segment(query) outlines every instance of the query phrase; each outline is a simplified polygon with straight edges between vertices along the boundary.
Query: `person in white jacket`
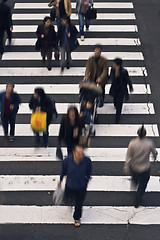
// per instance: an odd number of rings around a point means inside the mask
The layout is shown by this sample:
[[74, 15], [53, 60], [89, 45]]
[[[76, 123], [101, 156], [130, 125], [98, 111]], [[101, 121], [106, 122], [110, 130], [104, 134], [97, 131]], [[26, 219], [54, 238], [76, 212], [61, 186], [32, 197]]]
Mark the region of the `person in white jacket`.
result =
[[79, 20], [79, 24], [80, 32], [81, 40], [84, 41], [84, 21], [85, 19], [86, 30], [88, 31], [89, 29], [90, 21], [86, 16], [87, 11], [89, 7], [93, 6], [93, 0], [76, 0], [76, 13], [78, 14]]
[[124, 173], [127, 175], [130, 171], [132, 178], [132, 184], [134, 184], [137, 188], [135, 204], [135, 207], [138, 208], [142, 203], [143, 196], [149, 180], [150, 178], [150, 154], [152, 153], [154, 160], [156, 160], [157, 156], [157, 152], [152, 141], [146, 137], [146, 130], [143, 125], [142, 126], [138, 131], [138, 137], [130, 141], [127, 152], [126, 157], [126, 159], [124, 167]]

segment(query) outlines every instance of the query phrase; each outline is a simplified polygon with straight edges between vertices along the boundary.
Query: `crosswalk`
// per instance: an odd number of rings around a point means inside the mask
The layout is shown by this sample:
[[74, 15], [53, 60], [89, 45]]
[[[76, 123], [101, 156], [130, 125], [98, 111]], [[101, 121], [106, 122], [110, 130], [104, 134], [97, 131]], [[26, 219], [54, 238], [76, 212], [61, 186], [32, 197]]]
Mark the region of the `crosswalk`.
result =
[[[128, 144], [131, 138], [136, 136], [138, 128], [144, 123], [149, 137], [158, 143], [159, 135], [158, 127], [155, 121], [156, 109], [150, 99], [152, 95], [152, 85], [148, 80], [148, 73], [145, 66], [141, 40], [139, 35], [133, 3], [128, 1], [121, 2], [117, 0], [109, 2], [95, 0], [95, 6], [98, 10], [98, 19], [91, 22], [90, 31], [86, 33], [85, 41], [80, 43], [79, 47], [72, 55], [72, 67], [61, 75], [58, 63], [52, 60], [53, 68], [50, 72], [42, 66], [40, 53], [34, 51], [36, 37], [35, 33], [37, 26], [50, 11], [46, 0], [40, 2], [27, 0], [15, 3], [13, 13], [14, 26], [13, 33], [13, 44], [9, 51], [4, 54], [1, 61], [0, 71], [1, 79], [0, 91], [4, 90], [6, 82], [15, 82], [15, 90], [20, 94], [22, 101], [17, 117], [16, 132], [16, 138], [14, 144], [9, 144], [9, 148], [4, 148], [2, 139], [3, 135], [2, 127], [0, 127], [0, 203], [0, 224], [73, 224], [72, 209], [66, 206], [54, 206], [51, 200], [53, 191], [55, 190], [62, 163], [56, 157], [56, 143], [61, 117], [66, 114], [68, 106], [75, 104], [79, 110], [78, 94], [79, 90], [79, 82], [84, 74], [86, 61], [93, 53], [94, 44], [99, 43], [103, 45], [103, 56], [108, 57], [110, 68], [112, 60], [116, 57], [123, 58], [125, 67], [129, 72], [133, 83], [134, 91], [131, 95], [129, 102], [124, 104], [122, 112], [122, 124], [113, 124], [115, 111], [112, 100], [109, 96], [110, 82], [106, 87], [106, 95], [104, 107], [98, 110], [99, 124], [95, 124], [96, 136], [91, 138], [90, 148], [85, 150], [87, 155], [91, 157], [93, 164], [93, 175], [88, 187], [88, 192], [82, 219], [82, 223], [92, 227], [102, 224], [102, 228], [111, 224], [116, 225], [152, 225], [160, 225], [160, 208], [157, 202], [160, 190], [159, 165], [152, 161], [151, 179], [147, 187], [146, 200], [146, 207], [133, 208], [133, 194], [134, 190], [130, 188], [130, 177], [123, 174], [123, 166]], [[56, 122], [52, 123], [50, 127], [50, 140], [48, 149], [35, 149], [33, 145], [34, 136], [30, 128], [30, 118], [31, 112], [28, 106], [28, 102], [33, 92], [35, 87], [43, 87], [47, 93], [55, 100], [59, 116]], [[78, 19], [75, 13], [75, 1], [72, 1], [73, 12], [71, 18], [78, 28]], [[67, 153], [65, 146], [61, 146], [65, 157]], [[9, 193], [10, 200], [2, 197]], [[152, 194], [153, 198], [147, 199], [148, 194]], [[43, 198], [36, 199], [37, 194]], [[157, 149], [160, 156], [160, 145]]]

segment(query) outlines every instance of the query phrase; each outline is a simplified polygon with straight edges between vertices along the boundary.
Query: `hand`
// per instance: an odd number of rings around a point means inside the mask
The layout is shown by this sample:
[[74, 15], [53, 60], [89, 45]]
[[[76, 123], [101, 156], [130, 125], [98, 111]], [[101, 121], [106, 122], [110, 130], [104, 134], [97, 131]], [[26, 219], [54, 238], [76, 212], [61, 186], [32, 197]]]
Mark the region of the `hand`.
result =
[[41, 36], [42, 40], [44, 37], [43, 33]]
[[101, 78], [99, 78], [101, 77], [97, 78], [96, 82], [99, 83], [101, 82]]
[[10, 29], [11, 33], [13, 30], [13, 26], [11, 26]]
[[73, 134], [73, 138], [76, 138], [78, 135], [78, 127], [74, 129]]
[[36, 112], [40, 112], [41, 111], [41, 107], [37, 107], [36, 110]]
[[87, 81], [88, 78], [85, 76], [84, 75], [83, 82]]
[[59, 189], [61, 186], [61, 180], [59, 180], [58, 185]]
[[70, 38], [71, 34], [70, 36], [70, 32], [68, 32], [68, 38]]
[[56, 7], [59, 8], [59, 4], [57, 2]]
[[14, 109], [14, 105], [12, 103], [10, 106], [10, 110], [13, 110]]
[[84, 3], [85, 6], [88, 6], [89, 4], [86, 0]]

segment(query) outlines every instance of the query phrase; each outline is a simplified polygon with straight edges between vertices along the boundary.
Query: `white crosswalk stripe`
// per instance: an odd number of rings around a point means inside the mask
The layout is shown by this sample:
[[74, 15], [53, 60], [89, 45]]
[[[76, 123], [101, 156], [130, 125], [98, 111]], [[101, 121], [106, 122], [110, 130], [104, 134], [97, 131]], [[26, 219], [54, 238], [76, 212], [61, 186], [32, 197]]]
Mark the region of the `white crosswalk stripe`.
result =
[[[22, 101], [18, 112], [14, 143], [8, 147], [3, 147], [3, 140], [0, 144], [0, 162], [1, 166], [0, 183], [0, 202], [4, 194], [10, 194], [9, 204], [4, 201], [0, 206], [0, 224], [63, 224], [73, 224], [73, 208], [65, 206], [51, 206], [48, 198], [35, 200], [26, 196], [25, 194], [46, 193], [46, 197], [56, 189], [59, 176], [60, 161], [56, 156], [56, 141], [50, 141], [50, 148], [34, 148], [32, 144], [34, 137], [29, 121], [31, 113], [26, 98], [30, 97], [36, 87], [43, 87], [46, 93], [51, 95], [54, 99], [58, 94], [59, 101], [55, 102], [60, 119], [62, 114], [66, 114], [68, 106], [76, 105], [79, 111], [79, 104], [75, 98], [79, 93], [79, 86], [76, 77], [82, 80], [86, 69], [79, 61], [88, 59], [94, 53], [86, 47], [100, 43], [106, 48], [102, 54], [110, 60], [120, 56], [125, 62], [125, 67], [128, 71], [132, 81], [134, 90], [131, 97], [130, 102], [124, 103], [122, 111], [122, 124], [115, 124], [107, 119], [115, 114], [114, 104], [106, 101], [103, 107], [98, 109], [99, 124], [93, 124], [96, 131], [95, 137], [91, 137], [91, 143], [89, 148], [84, 151], [92, 160], [93, 166], [97, 168], [88, 186], [89, 201], [92, 196], [96, 206], [85, 203], [82, 220], [83, 224], [94, 226], [100, 224], [104, 226], [109, 225], [125, 225], [129, 224], [138, 225], [160, 225], [160, 205], [155, 203], [160, 190], [160, 184], [157, 165], [160, 160], [160, 148], [157, 149], [159, 156], [154, 164], [152, 154], [150, 158], [153, 169], [147, 189], [147, 194], [153, 194], [154, 200], [150, 198], [149, 203], [152, 207], [142, 207], [135, 209], [128, 198], [130, 190], [135, 191], [131, 186], [131, 177], [124, 176], [123, 168], [118, 167], [124, 164], [129, 140], [137, 135], [137, 130], [143, 122], [147, 131], [147, 136], [158, 142], [159, 134], [158, 124], [154, 121], [155, 111], [154, 104], [149, 99], [152, 93], [152, 85], [149, 80], [145, 78], [148, 74], [145, 66], [144, 57], [141, 47], [133, 2], [120, 2], [115, 0], [114, 2], [94, 2], [94, 7], [98, 9], [97, 22], [91, 20], [91, 25], [84, 42], [79, 40], [80, 46], [77, 52], [71, 53], [74, 66], [67, 70], [61, 75], [59, 65], [54, 66], [50, 72], [36, 60], [41, 60], [40, 53], [34, 51], [36, 36], [37, 22], [41, 22], [45, 16], [49, 16], [50, 9], [47, 2], [15, 2], [13, 16], [14, 24], [11, 51], [5, 52], [2, 59], [2, 64], [0, 68], [1, 80], [0, 91], [5, 90], [6, 82], [15, 82], [15, 91], [21, 95]], [[115, 206], [106, 203], [102, 207], [100, 196], [97, 200], [97, 194], [110, 194], [114, 194]], [[48, 134], [52, 137], [57, 137], [60, 125], [59, 121], [50, 125]], [[72, 4], [73, 11], [71, 18], [78, 25], [78, 17], [75, 13], [75, 0]], [[118, 203], [119, 196], [124, 197], [124, 206]], [[67, 156], [67, 149], [62, 144], [63, 157]], [[106, 95], [109, 95], [110, 83], [106, 85]], [[50, 164], [53, 164], [53, 173], [48, 173]], [[4, 132], [0, 125], [0, 138], [2, 139]], [[20, 192], [22, 198], [16, 198]], [[113, 166], [112, 173], [108, 172]], [[27, 167], [33, 165], [32, 170]], [[28, 120], [24, 122], [25, 115]], [[109, 34], [103, 36], [103, 32]], [[125, 207], [125, 202], [129, 203]]]

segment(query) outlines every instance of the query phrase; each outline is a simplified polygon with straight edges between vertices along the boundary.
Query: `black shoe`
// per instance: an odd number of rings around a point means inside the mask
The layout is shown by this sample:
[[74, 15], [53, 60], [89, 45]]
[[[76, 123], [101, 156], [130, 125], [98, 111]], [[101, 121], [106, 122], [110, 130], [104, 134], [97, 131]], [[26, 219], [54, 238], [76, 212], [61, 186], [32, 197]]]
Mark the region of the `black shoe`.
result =
[[43, 64], [45, 61], [45, 57], [43, 57], [42, 60]]
[[140, 205], [139, 204], [135, 204], [134, 208], [135, 206], [135, 208], [139, 208]]
[[68, 62], [66, 68], [69, 69], [70, 69], [70, 64]]
[[51, 67], [47, 67], [48, 71], [51, 71], [53, 69]]
[[60, 71], [61, 75], [64, 71], [64, 67], [61, 67], [61, 73]]

